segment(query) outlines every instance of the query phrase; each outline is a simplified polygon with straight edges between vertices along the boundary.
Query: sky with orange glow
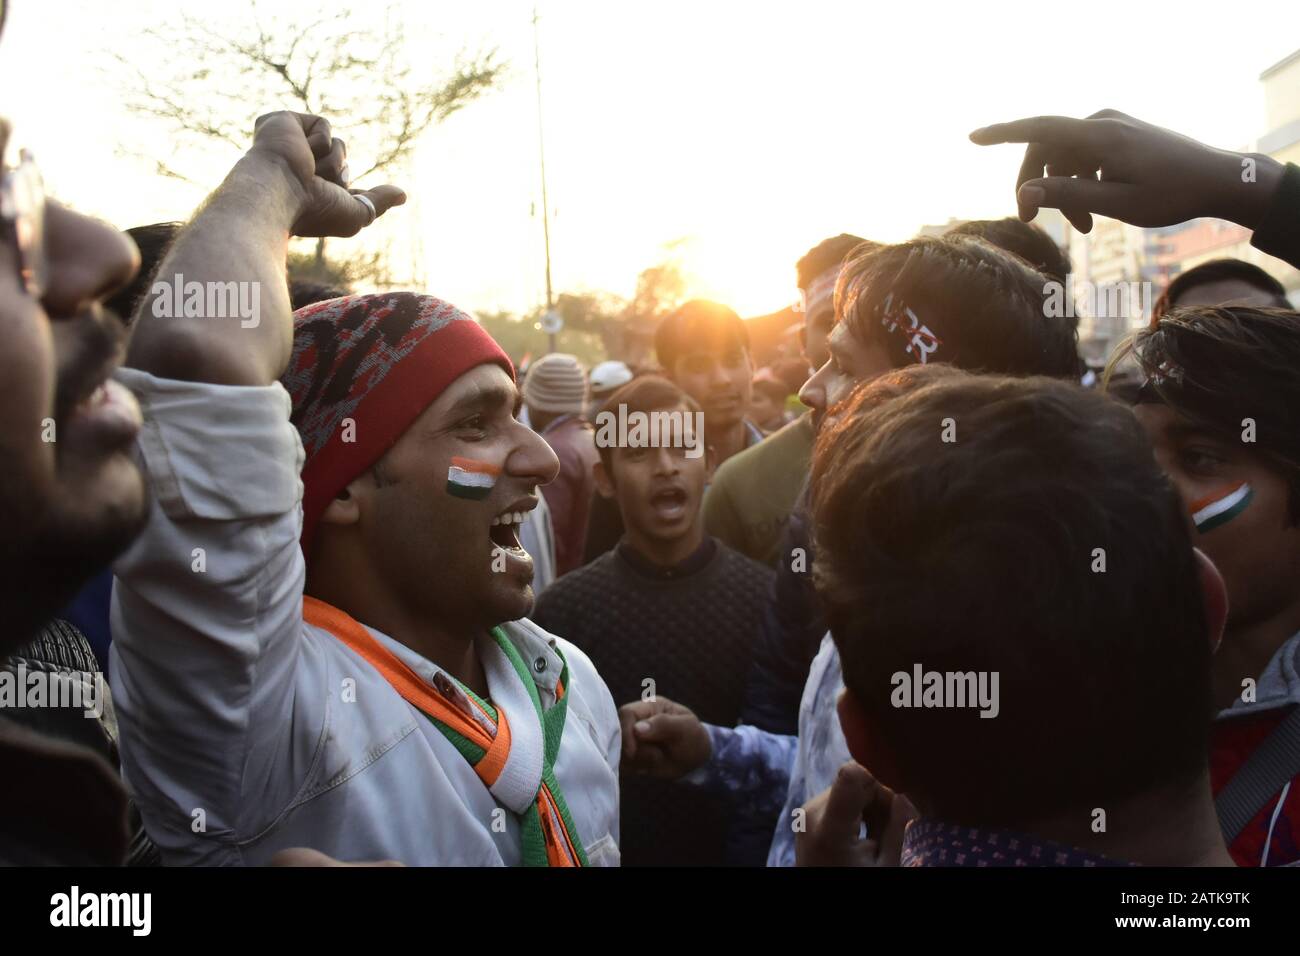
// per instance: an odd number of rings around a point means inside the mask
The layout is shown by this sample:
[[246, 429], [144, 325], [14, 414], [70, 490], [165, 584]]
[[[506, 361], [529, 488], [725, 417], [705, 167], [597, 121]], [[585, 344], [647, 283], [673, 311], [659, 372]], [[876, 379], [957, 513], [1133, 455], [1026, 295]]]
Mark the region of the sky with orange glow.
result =
[[[795, 298], [793, 262], [813, 244], [843, 230], [886, 242], [907, 238], [922, 224], [1009, 214], [1019, 153], [1015, 147], [976, 148], [965, 135], [980, 125], [1045, 112], [1081, 115], [1112, 107], [1221, 146], [1245, 149], [1265, 131], [1259, 73], [1300, 46], [1300, 5], [1291, 0], [1236, 5], [1188, 3], [907, 3], [539, 0], [546, 148], [555, 291], [605, 290], [629, 296], [638, 272], [676, 250], [694, 294], [720, 299], [747, 315], [777, 310]], [[460, 48], [496, 47], [511, 66], [503, 87], [429, 133], [401, 182], [412, 201], [379, 224], [428, 290], [474, 311], [525, 311], [544, 299], [535, 94], [531, 2], [451, 3], [395, 3], [413, 49], [435, 76]], [[127, 115], [117, 90], [110, 50], [150, 65], [139, 32], [184, 10], [222, 27], [240, 18], [208, 0], [125, 0], [114, 4], [56, 0], [13, 0], [0, 49], [0, 112], [15, 123], [11, 148], [32, 147], [54, 196], [122, 227], [187, 216], [203, 197], [198, 187], [161, 179], [130, 154], [168, 140], [168, 128]], [[290, 16], [355, 7], [360, 24], [370, 8], [324, 0], [263, 0], [261, 10]], [[215, 148], [184, 159], [213, 186], [236, 156]], [[249, 128], [255, 115], [280, 104], [250, 105]], [[348, 117], [329, 117], [346, 139]]]

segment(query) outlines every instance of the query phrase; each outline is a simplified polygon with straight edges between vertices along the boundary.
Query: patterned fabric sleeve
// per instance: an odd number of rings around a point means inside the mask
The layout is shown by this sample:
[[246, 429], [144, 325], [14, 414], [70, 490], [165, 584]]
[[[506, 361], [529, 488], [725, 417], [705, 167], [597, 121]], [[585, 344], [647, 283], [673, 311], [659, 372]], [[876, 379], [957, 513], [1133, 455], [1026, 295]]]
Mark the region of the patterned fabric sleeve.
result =
[[741, 806], [742, 812], [768, 816], [774, 820], [785, 802], [797, 748], [797, 737], [770, 733], [749, 725], [722, 727], [705, 723], [712, 747], [712, 757], [706, 764], [684, 777], [682, 781], [712, 792], [726, 793]]

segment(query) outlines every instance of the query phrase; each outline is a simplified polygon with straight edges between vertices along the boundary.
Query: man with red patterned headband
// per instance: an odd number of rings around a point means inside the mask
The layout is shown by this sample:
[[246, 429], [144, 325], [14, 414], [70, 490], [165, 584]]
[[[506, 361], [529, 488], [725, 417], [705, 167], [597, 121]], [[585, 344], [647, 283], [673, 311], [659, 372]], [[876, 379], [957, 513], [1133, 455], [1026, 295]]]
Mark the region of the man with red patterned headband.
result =
[[261, 283], [264, 314], [251, 326], [215, 317], [162, 317], [147, 299], [139, 313], [123, 378], [145, 409], [140, 451], [154, 496], [148, 527], [116, 567], [113, 662], [127, 776], [165, 863], [263, 863], [286, 847], [305, 846], [342, 860], [385, 859], [421, 865], [596, 865], [617, 862], [619, 731], [611, 697], [585, 655], [530, 623], [532, 563], [515, 532], [558, 466], [546, 442], [515, 418], [520, 400], [509, 359], [469, 315], [431, 296], [402, 292], [329, 299], [291, 315], [283, 279], [288, 235], [352, 234], [405, 197], [391, 186], [349, 195], [339, 176], [345, 150], [320, 117], [277, 112], [259, 119], [252, 148], [177, 241], [159, 273], [198, 281]]

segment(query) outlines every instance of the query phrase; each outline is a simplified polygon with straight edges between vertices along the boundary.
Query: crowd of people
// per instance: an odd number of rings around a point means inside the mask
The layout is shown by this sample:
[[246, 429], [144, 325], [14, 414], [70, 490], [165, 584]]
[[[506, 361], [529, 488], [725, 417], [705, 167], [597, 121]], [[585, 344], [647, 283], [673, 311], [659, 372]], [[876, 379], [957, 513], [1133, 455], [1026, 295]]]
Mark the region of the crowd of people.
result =
[[[1214, 215], [1253, 230], [1253, 246], [1300, 268], [1300, 167], [1209, 147], [1111, 110], [1087, 118], [1037, 117], [975, 130], [975, 144], [1025, 143], [1014, 216], [894, 244], [837, 234], [792, 263], [802, 298], [801, 358], [755, 368], [746, 322], [723, 303], [691, 300], [661, 320], [650, 369], [550, 353], [520, 369], [471, 315], [421, 289], [358, 294], [289, 280], [285, 255], [290, 237], [352, 237], [406, 202], [400, 187], [351, 188], [339, 118], [276, 111], [256, 118], [247, 150], [190, 220], [118, 230], [48, 200], [29, 156], [0, 180], [0, 321], [4, 321], [0, 589], [8, 623], [0, 660], [0, 861], [8, 864], [809, 865], [924, 866], [1283, 866], [1300, 862], [1300, 322], [1279, 282], [1254, 264], [1222, 259], [1179, 274], [1099, 376], [1079, 359], [1077, 319], [1046, 306], [1050, 287], [1069, 281], [1070, 260], [1031, 219], [1052, 207], [1085, 232], [1096, 214], [1146, 226]], [[254, 290], [255, 313], [212, 309], [212, 290]]]

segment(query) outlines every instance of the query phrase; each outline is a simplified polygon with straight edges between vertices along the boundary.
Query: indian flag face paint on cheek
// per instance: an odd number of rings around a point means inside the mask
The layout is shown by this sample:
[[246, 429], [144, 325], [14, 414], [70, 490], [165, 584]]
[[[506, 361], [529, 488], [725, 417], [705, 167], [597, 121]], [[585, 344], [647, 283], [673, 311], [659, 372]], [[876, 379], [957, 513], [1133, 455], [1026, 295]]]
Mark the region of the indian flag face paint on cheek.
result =
[[1240, 482], [1226, 489], [1222, 489], [1194, 503], [1191, 507], [1193, 521], [1199, 533], [1206, 533], [1230, 521], [1246, 509], [1253, 498], [1253, 491], [1248, 483]]
[[458, 457], [453, 457], [449, 468], [446, 487], [447, 493], [453, 496], [473, 500], [483, 500], [489, 495], [501, 470], [498, 466], [480, 460]]

